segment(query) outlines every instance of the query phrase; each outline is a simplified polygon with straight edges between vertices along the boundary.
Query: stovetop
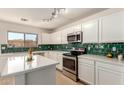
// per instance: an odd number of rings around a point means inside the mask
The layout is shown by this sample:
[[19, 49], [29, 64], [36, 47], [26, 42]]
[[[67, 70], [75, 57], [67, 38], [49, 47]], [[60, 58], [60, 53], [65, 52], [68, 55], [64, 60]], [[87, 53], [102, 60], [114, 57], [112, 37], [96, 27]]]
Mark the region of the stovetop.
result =
[[73, 55], [70, 53], [65, 53], [62, 55], [72, 57], [77, 57], [79, 55]]
[[76, 57], [83, 54], [86, 54], [86, 48], [81, 48], [83, 49], [71, 50], [70, 53], [65, 53], [62, 55], [72, 57]]

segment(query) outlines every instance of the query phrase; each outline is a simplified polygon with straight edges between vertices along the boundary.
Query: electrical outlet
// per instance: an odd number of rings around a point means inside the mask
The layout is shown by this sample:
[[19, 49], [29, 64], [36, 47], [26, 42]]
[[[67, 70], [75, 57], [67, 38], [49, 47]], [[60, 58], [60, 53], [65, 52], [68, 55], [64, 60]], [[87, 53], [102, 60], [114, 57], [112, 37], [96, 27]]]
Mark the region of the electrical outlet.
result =
[[116, 51], [116, 47], [112, 47], [112, 51]]

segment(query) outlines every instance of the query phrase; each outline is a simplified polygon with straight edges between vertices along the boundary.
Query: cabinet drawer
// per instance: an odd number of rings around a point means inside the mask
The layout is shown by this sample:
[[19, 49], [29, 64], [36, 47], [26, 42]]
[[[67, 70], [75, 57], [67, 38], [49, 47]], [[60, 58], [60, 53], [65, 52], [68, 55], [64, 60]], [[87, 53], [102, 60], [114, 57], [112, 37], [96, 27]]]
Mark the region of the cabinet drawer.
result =
[[90, 65], [94, 65], [94, 60], [91, 60], [83, 58], [81, 59], [79, 59], [79, 64], [84, 63]]
[[99, 67], [100, 67], [108, 69], [119, 72], [124, 72], [124, 66], [116, 65], [107, 63], [101, 62], [96, 61], [96, 66]]

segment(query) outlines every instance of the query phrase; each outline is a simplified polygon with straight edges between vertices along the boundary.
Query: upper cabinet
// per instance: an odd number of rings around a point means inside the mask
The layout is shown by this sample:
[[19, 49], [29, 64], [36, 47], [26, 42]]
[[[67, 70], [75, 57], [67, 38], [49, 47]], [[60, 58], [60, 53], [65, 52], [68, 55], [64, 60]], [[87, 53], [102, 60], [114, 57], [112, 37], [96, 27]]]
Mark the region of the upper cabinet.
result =
[[65, 29], [67, 32], [67, 34], [75, 32], [74, 31], [74, 27], [70, 27]]
[[61, 30], [61, 43], [64, 44], [68, 44], [67, 38], [67, 34], [75, 32], [74, 31], [74, 27], [71, 27], [67, 28], [63, 30]]
[[51, 33], [50, 44], [61, 44], [61, 31], [59, 31]]
[[99, 31], [98, 33], [99, 29], [99, 21], [97, 20], [93, 20], [82, 24], [83, 36], [83, 43], [98, 43], [99, 39], [98, 41], [98, 35]]
[[83, 33], [83, 43], [99, 43], [116, 42], [124, 42], [124, 12], [122, 11], [123, 12], [118, 12], [111, 14], [98, 18], [97, 18], [93, 20], [88, 21], [81, 24], [70, 27], [67, 28], [60, 31], [54, 32], [49, 35], [48, 33], [43, 33], [42, 38], [42, 43], [45, 44], [68, 44], [67, 39], [67, 34], [79, 31], [82, 31]]
[[73, 30], [74, 32], [81, 31], [82, 31], [82, 25], [80, 24], [75, 26], [74, 25]]
[[65, 30], [67, 29], [61, 31], [61, 43], [63, 44], [67, 44], [68, 43], [67, 40], [67, 35], [68, 31]]
[[50, 33], [47, 33], [43, 32], [42, 35], [41, 40], [43, 45], [44, 44], [50, 44]]
[[120, 12], [116, 13], [109, 15], [106, 16], [101, 18], [101, 29], [100, 36], [101, 42], [124, 42], [124, 12]]

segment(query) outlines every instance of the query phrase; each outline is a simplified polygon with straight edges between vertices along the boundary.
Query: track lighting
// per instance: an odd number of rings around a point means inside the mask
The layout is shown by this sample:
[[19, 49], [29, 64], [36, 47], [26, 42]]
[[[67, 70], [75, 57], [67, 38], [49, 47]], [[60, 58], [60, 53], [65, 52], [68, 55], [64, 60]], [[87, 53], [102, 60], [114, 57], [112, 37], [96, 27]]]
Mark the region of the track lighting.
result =
[[56, 18], [60, 15], [64, 13], [66, 9], [64, 8], [54, 8], [54, 10], [51, 14], [51, 17], [47, 19], [42, 19], [43, 22], [49, 22]]

